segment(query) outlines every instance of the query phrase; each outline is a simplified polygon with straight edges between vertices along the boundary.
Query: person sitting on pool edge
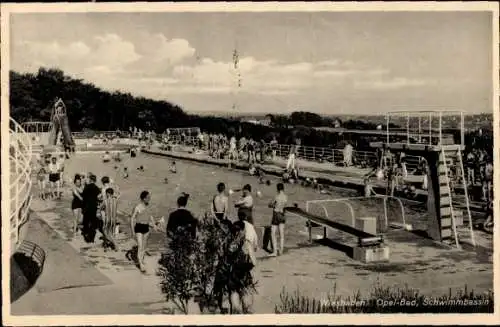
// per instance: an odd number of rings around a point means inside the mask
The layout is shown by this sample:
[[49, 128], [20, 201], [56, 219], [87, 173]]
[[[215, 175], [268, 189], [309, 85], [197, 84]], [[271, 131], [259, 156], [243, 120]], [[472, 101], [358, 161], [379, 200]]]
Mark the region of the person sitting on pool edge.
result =
[[196, 236], [196, 230], [198, 223], [197, 219], [194, 217], [190, 211], [186, 209], [189, 197], [189, 194], [183, 193], [177, 198], [177, 204], [178, 208], [170, 214], [166, 228], [166, 232], [168, 237], [172, 238], [178, 233], [180, 228], [184, 229], [191, 233], [192, 237], [195, 238]]
[[246, 217], [246, 221], [247, 221], [252, 224], [253, 224], [253, 198], [251, 194], [251, 184], [247, 184], [243, 186], [242, 193], [243, 191], [242, 197], [239, 201], [235, 203], [235, 207], [238, 208], [238, 212], [240, 212], [244, 213]]
[[176, 173], [177, 171], [176, 167], [176, 163], [177, 162], [173, 161], [169, 169], [170, 172], [172, 173]]

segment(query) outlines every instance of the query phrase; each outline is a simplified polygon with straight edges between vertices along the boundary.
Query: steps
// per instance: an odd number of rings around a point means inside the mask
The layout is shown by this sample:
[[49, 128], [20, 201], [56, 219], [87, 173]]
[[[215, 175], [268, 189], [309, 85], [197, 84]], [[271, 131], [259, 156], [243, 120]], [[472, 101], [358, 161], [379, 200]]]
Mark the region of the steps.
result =
[[[444, 144], [440, 153], [438, 162], [439, 212], [441, 239], [443, 243], [452, 244], [454, 243], [457, 248], [461, 249], [460, 240], [458, 234], [458, 228], [463, 226], [465, 218], [468, 222], [472, 222], [470, 211], [470, 207], [465, 180], [461, 151], [455, 148], [449, 149]], [[464, 188], [465, 192], [465, 196], [457, 196], [452, 185], [461, 184]], [[471, 243], [474, 244], [474, 236], [472, 228], [472, 224], [468, 223], [470, 230]], [[464, 213], [460, 208], [465, 208], [467, 212], [467, 218], [464, 217]]]

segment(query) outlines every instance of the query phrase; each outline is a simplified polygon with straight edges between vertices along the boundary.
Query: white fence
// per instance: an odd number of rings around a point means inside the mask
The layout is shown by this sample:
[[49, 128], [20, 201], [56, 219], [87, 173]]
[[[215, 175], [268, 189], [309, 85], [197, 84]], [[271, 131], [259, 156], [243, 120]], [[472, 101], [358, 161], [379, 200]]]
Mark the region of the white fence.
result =
[[[336, 149], [324, 147], [304, 146], [300, 146], [298, 149], [297, 158], [308, 161], [321, 162], [329, 162], [335, 165], [343, 165], [344, 159], [343, 149]], [[353, 150], [353, 164], [357, 166], [372, 166], [377, 160], [376, 151], [361, 151]], [[196, 147], [199, 143], [199, 138], [192, 136], [193, 137], [170, 136], [168, 139], [170, 144]], [[286, 159], [289, 155], [291, 145], [283, 144], [275, 144], [265, 143], [266, 148], [271, 149], [277, 157]], [[405, 157], [407, 170], [410, 172], [416, 169], [420, 162], [420, 158], [416, 156], [406, 155]], [[209, 143], [207, 151], [210, 147]]]
[[32, 181], [31, 178], [31, 167], [32, 149], [31, 138], [19, 124], [14, 120], [10, 118], [10, 146], [9, 151], [10, 173], [10, 211], [11, 249], [14, 250], [20, 241], [20, 230], [29, 218], [29, 213], [31, 198]]

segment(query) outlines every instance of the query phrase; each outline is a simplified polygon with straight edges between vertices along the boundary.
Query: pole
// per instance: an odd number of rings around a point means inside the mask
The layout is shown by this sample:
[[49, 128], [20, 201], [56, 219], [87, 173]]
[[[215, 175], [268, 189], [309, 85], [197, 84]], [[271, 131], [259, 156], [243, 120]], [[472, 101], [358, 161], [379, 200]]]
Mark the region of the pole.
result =
[[410, 115], [411, 114], [407, 113], [407, 144], [409, 144], [410, 136]]
[[432, 112], [429, 112], [429, 145], [433, 144], [432, 143]]

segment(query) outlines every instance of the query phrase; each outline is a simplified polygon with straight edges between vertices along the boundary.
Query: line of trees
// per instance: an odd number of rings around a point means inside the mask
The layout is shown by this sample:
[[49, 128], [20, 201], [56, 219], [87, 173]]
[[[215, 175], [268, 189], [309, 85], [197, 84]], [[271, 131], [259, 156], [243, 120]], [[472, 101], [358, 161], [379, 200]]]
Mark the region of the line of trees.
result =
[[[220, 133], [270, 141], [275, 136], [280, 143], [291, 143], [296, 137], [301, 139], [303, 145], [333, 147], [341, 146], [346, 136], [341, 134], [315, 130], [311, 127], [326, 126], [333, 126], [335, 122], [332, 118], [324, 117], [314, 113], [303, 111], [294, 112], [290, 115], [270, 115], [271, 126], [258, 125], [229, 118], [188, 114], [179, 106], [166, 101], [148, 99], [117, 91], [113, 92], [105, 91], [86, 81], [69, 77], [58, 69], [41, 68], [35, 73], [24, 73], [10, 72], [10, 115], [19, 122], [36, 121], [49, 121], [54, 99], [58, 96], [65, 101], [70, 126], [73, 131], [94, 130], [98, 131], [127, 130], [131, 127], [163, 133], [167, 128], [186, 127], [198, 127], [209, 133]], [[376, 123], [358, 120], [350, 120], [342, 122], [342, 127], [353, 129], [376, 129]], [[361, 136], [355, 140], [358, 150], [367, 148], [370, 140]]]

